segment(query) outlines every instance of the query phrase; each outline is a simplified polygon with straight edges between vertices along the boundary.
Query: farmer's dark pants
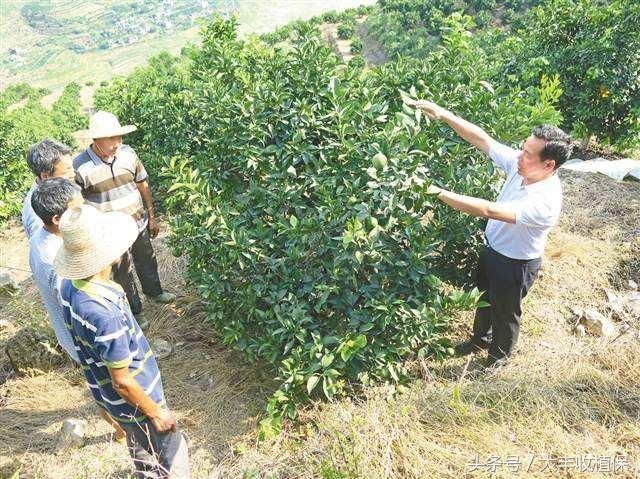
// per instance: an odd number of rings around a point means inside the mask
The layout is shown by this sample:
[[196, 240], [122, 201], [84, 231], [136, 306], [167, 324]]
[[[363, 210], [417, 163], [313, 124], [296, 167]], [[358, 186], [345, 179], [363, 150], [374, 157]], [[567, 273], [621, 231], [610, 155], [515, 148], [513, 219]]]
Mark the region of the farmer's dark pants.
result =
[[188, 449], [185, 439], [180, 431], [162, 433], [158, 432], [151, 422], [147, 421], [139, 423], [135, 421], [131, 423], [120, 424], [126, 432], [127, 444], [136, 472], [135, 478], [156, 479], [164, 478], [179, 479], [189, 479], [189, 468]]
[[135, 265], [135, 270], [142, 286], [142, 291], [148, 296], [156, 296], [163, 293], [159, 277], [157, 259], [150, 238], [148, 228], [145, 228], [138, 236], [129, 251], [124, 254], [120, 262], [114, 265], [112, 272], [114, 281], [121, 285], [127, 297], [133, 314], [139, 314], [142, 310], [142, 302], [135, 281], [133, 273], [133, 265]]
[[485, 247], [480, 256], [477, 274], [477, 287], [483, 292], [481, 300], [487, 302], [491, 306], [477, 309], [474, 322], [472, 341], [482, 347], [488, 347], [490, 357], [498, 358], [509, 357], [513, 351], [519, 337], [521, 314], [521, 303], [533, 284], [538, 274], [541, 264], [541, 259], [523, 260], [512, 259], [500, 254], [489, 247]]

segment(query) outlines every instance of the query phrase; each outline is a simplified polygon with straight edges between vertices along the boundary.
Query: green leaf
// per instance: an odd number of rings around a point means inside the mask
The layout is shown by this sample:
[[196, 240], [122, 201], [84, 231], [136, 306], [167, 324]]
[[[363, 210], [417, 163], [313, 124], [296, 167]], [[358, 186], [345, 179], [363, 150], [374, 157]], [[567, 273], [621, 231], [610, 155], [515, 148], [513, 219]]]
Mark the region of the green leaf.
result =
[[262, 441], [272, 439], [276, 437], [280, 434], [282, 425], [282, 416], [271, 416], [264, 419], [260, 421], [259, 433], [258, 434], [258, 439]]
[[327, 346], [328, 345], [336, 344], [340, 341], [334, 336], [326, 336], [322, 338], [322, 341], [323, 345]]
[[483, 80], [477, 82], [482, 86], [488, 91], [493, 94], [495, 94], [495, 91], [491, 84]]
[[324, 369], [325, 368], [329, 367], [333, 362], [335, 358], [334, 354], [328, 353], [323, 356], [321, 360], [321, 365]]
[[313, 375], [308, 378], [306, 385], [307, 391], [309, 395], [310, 395], [320, 380], [320, 376], [316, 375]]
[[298, 220], [296, 216], [292, 215], [291, 215], [290, 219], [290, 223], [293, 228], [296, 228], [298, 224]]
[[395, 369], [392, 364], [389, 364], [388, 366], [388, 370], [391, 376], [396, 382], [399, 381], [399, 378]]
[[335, 389], [334, 382], [332, 378], [328, 376], [324, 376], [323, 379], [322, 383], [323, 391], [327, 399], [332, 399], [335, 393]]
[[[367, 343], [367, 339], [366, 336], [361, 334], [362, 335], [358, 335], [355, 339], [354, 345], [359, 349], [361, 349], [365, 347]], [[369, 328], [364, 331], [371, 329], [372, 328]], [[372, 324], [374, 323], [370, 323], [368, 324]]]

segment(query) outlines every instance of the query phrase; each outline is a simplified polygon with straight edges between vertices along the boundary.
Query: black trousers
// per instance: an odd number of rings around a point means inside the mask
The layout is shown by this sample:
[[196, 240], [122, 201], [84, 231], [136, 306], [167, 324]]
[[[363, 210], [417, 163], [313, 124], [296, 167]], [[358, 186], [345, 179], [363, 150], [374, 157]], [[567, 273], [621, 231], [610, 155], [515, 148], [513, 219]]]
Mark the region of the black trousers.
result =
[[158, 272], [158, 265], [147, 227], [138, 236], [130, 249], [122, 257], [120, 262], [114, 265], [112, 272], [114, 281], [121, 285], [126, 295], [133, 314], [139, 314], [142, 310], [142, 303], [133, 273], [133, 265], [140, 281], [144, 294], [151, 296], [156, 296], [163, 293]]
[[480, 255], [476, 281], [478, 289], [483, 291], [482, 300], [488, 302], [491, 306], [477, 309], [474, 320], [472, 341], [482, 347], [488, 347], [490, 357], [498, 358], [509, 357], [513, 351], [519, 336], [521, 316], [521, 303], [536, 279], [541, 265], [541, 259], [523, 260], [511, 259], [486, 246]]

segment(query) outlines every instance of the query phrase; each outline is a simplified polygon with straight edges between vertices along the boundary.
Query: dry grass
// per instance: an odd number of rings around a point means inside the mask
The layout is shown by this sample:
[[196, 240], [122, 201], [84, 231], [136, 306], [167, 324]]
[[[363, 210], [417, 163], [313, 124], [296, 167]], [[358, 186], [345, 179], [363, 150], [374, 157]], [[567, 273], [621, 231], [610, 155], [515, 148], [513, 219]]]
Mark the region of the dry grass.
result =
[[[207, 326], [201, 304], [181, 276], [184, 260], [172, 257], [160, 239], [156, 241], [165, 286], [181, 294], [174, 306], [147, 305], [147, 316], [152, 320], [148, 336], [167, 338], [176, 348], [170, 357], [160, 362], [167, 398], [189, 440], [193, 478], [432, 478], [489, 477], [486, 466], [475, 471], [471, 464], [475, 459], [486, 464], [492, 456], [521, 460], [519, 473], [504, 465], [497, 467], [494, 477], [602, 477], [605, 473], [580, 472], [574, 464], [564, 471], [557, 462], [595, 455], [602, 458], [625, 457], [629, 464], [614, 477], [638, 477], [640, 450], [640, 337], [636, 328], [616, 340], [572, 337], [571, 305], [603, 307], [605, 288], [621, 289], [631, 276], [638, 281], [640, 184], [614, 182], [604, 177], [562, 173], [567, 198], [561, 222], [550, 238], [543, 273], [525, 302], [522, 334], [518, 353], [509, 365], [489, 375], [479, 371], [479, 358], [429, 362], [414, 365], [419, 377], [401, 394], [391, 397], [384, 386], [365, 390], [364, 397], [312, 405], [274, 441], [257, 444], [256, 430], [266, 398], [274, 388], [267, 373], [247, 364], [219, 342]], [[45, 374], [9, 379], [0, 386], [0, 478], [19, 467], [24, 478], [126, 478], [131, 472], [125, 448], [111, 439], [109, 426], [99, 419], [76, 369], [65, 368]], [[2, 314], [14, 323], [0, 335], [1, 344], [34, 314], [41, 314], [34, 291], [25, 279], [26, 293], [2, 306]], [[80, 451], [55, 452], [55, 433], [68, 416], [88, 419], [87, 444]], [[25, 248], [15, 228], [0, 239], [14, 265], [19, 265]], [[464, 335], [472, 318], [468, 315], [451, 329], [454, 336]], [[545, 457], [555, 459], [555, 465], [544, 464]]]

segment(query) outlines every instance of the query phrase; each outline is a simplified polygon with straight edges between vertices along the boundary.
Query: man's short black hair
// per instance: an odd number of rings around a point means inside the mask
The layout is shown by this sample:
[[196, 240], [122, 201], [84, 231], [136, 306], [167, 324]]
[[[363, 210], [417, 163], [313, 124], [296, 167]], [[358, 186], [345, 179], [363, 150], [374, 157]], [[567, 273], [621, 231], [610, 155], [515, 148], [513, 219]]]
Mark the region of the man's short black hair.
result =
[[67, 209], [69, 201], [79, 192], [79, 188], [68, 179], [59, 177], [53, 177], [47, 179], [39, 184], [33, 192], [31, 198], [31, 205], [34, 211], [42, 220], [47, 225], [51, 225], [53, 216], [61, 216]]
[[555, 170], [571, 157], [572, 148], [571, 137], [561, 129], [557, 127], [549, 125], [540, 125], [533, 129], [532, 135], [547, 142], [540, 155], [542, 160], [555, 160]]
[[30, 146], [27, 156], [27, 162], [31, 170], [35, 176], [40, 177], [44, 173], [52, 175], [56, 164], [63, 156], [72, 152], [71, 148], [66, 145], [51, 139], [46, 139]]

